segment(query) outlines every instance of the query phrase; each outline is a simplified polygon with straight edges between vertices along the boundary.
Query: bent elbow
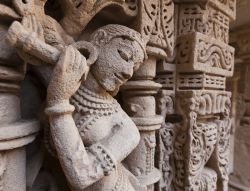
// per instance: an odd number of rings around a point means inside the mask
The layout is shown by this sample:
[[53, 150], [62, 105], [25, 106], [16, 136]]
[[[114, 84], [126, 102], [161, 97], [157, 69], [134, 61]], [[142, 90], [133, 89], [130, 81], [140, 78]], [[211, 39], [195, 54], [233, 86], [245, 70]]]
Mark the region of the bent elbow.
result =
[[79, 182], [73, 181], [75, 182], [70, 181], [70, 186], [71, 190], [76, 191], [85, 191], [83, 190], [87, 187], [86, 184], [82, 183], [83, 182]]
[[100, 163], [94, 159], [92, 158], [90, 158], [90, 154], [88, 159], [85, 159], [85, 161], [81, 160], [81, 162], [77, 161], [78, 162], [70, 165], [67, 165], [67, 167], [63, 166], [64, 172], [69, 183], [73, 191], [83, 191], [88, 187], [94, 183], [102, 178], [104, 174], [103, 173], [103, 168], [102, 168]]

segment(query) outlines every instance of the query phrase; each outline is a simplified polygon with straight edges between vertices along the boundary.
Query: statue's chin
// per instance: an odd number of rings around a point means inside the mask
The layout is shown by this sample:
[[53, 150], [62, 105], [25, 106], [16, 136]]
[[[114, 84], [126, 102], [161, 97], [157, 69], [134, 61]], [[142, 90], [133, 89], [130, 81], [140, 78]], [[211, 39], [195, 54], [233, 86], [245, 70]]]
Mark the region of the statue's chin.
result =
[[112, 91], [108, 91], [109, 94], [114, 97], [115, 96], [117, 95], [119, 91], [119, 87], [116, 88], [116, 89]]
[[119, 90], [114, 90], [116, 91], [110, 91], [108, 92], [112, 97], [116, 96]]

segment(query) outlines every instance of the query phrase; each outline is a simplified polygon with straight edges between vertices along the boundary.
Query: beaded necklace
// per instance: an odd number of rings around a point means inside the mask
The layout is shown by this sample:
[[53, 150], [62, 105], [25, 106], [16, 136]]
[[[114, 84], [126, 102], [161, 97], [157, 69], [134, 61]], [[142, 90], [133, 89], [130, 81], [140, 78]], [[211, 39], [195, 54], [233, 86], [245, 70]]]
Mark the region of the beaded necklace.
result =
[[75, 94], [71, 97], [70, 102], [72, 104], [76, 107], [76, 111], [74, 111], [82, 116], [76, 121], [76, 125], [80, 132], [83, 133], [89, 129], [90, 129], [92, 124], [99, 118], [103, 116], [110, 116], [115, 113], [116, 113], [120, 110], [120, 106], [118, 102], [110, 95], [104, 96], [99, 95], [87, 89], [82, 85], [80, 87]]

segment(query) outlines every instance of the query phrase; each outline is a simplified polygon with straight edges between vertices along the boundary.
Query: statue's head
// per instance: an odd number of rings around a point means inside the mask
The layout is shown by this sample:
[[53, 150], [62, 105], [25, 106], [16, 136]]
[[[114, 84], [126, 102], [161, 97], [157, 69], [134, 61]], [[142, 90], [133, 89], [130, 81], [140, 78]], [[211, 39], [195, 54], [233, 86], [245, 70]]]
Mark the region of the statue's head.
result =
[[91, 41], [97, 49], [99, 54], [98, 58], [95, 64], [91, 65], [91, 71], [94, 76], [100, 85], [109, 92], [114, 95], [118, 92], [120, 86], [132, 77], [134, 71], [137, 70], [146, 57], [145, 45], [139, 33], [127, 27], [119, 25], [115, 25], [111, 24], [103, 27], [94, 32], [91, 38]]

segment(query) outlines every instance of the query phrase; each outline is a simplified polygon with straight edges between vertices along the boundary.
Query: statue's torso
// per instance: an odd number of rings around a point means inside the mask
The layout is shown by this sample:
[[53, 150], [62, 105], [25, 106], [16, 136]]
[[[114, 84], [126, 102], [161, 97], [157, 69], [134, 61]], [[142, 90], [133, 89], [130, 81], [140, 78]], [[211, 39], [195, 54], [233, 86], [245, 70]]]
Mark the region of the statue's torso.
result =
[[[111, 98], [105, 106], [101, 103], [87, 102], [83, 100], [87, 97], [77, 94], [79, 95], [74, 95], [71, 101], [76, 107], [76, 111], [74, 114], [74, 119], [77, 126], [83, 142], [86, 147], [90, 146], [112, 136], [116, 136], [115, 132], [121, 128], [125, 128], [129, 125], [131, 127], [137, 128], [133, 122], [128, 116], [121, 108], [115, 99]], [[127, 175], [127, 170], [120, 163], [115, 170], [108, 176], [106, 176], [89, 187], [84, 190], [88, 191], [135, 191], [131, 184]], [[120, 137], [117, 137], [118, 142]]]

